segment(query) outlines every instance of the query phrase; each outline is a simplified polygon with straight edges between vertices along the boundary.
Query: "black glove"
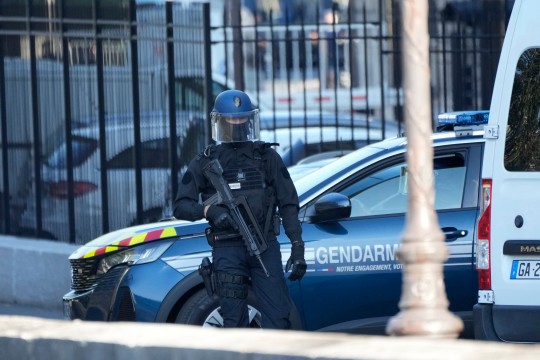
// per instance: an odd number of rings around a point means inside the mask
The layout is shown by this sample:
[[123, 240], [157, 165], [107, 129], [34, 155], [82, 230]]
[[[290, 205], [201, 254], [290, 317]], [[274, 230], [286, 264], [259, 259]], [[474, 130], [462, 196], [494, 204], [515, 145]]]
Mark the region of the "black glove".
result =
[[304, 257], [304, 244], [300, 242], [294, 242], [291, 251], [291, 255], [289, 259], [286, 264], [285, 272], [287, 272], [292, 268], [291, 274], [288, 276], [289, 280], [293, 281], [302, 279], [306, 271], [307, 267]]
[[210, 221], [211, 225], [218, 229], [232, 229], [236, 230], [237, 227], [234, 221], [230, 215], [228, 210], [222, 206], [211, 205], [208, 209], [206, 214], [206, 218]]

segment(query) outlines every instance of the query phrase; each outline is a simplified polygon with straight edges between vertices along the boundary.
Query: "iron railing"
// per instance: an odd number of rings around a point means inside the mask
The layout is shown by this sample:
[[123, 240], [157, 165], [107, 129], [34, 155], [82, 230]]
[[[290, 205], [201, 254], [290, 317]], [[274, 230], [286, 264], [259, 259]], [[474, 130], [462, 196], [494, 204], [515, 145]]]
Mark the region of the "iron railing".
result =
[[[334, 127], [350, 128], [353, 148], [380, 138], [354, 139], [354, 129], [379, 120], [382, 125], [382, 138], [393, 135], [384, 129], [402, 128], [403, 90], [401, 86], [400, 29], [399, 0], [351, 1], [348, 9], [340, 9], [338, 22], [330, 23], [300, 19], [293, 23], [281, 22], [276, 14], [269, 13], [266, 20], [214, 23], [209, 20], [212, 3], [165, 2], [161, 4], [138, 4], [134, 1], [92, 1], [84, 8], [79, 1], [11, 0], [0, 4], [0, 218], [0, 233], [30, 236], [81, 244], [101, 234], [123, 227], [170, 216], [172, 203], [179, 179], [189, 160], [211, 141], [208, 117], [215, 96], [224, 89], [237, 87], [245, 90], [264, 113], [271, 115], [274, 126], [285, 123], [292, 128], [300, 120], [307, 126], [317, 118], [321, 127], [332, 116]], [[471, 1], [475, 6], [465, 10], [449, 2], [443, 9], [432, 7], [430, 14], [430, 50], [433, 116], [446, 111], [488, 108], [508, 10], [495, 1]]]

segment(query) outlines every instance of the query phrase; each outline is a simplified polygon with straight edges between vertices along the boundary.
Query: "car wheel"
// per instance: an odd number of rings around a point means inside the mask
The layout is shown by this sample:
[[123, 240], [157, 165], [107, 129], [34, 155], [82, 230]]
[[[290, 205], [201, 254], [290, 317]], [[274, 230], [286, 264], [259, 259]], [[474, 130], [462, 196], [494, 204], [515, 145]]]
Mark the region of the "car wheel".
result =
[[[205, 327], [223, 327], [223, 319], [220, 312], [219, 299], [215, 296], [209, 297], [205, 289], [197, 291], [192, 297], [190, 297], [186, 302], [177, 315], [175, 323], [198, 325]], [[256, 301], [251, 291], [248, 295], [249, 327], [254, 328], [261, 328], [261, 313], [256, 307]]]

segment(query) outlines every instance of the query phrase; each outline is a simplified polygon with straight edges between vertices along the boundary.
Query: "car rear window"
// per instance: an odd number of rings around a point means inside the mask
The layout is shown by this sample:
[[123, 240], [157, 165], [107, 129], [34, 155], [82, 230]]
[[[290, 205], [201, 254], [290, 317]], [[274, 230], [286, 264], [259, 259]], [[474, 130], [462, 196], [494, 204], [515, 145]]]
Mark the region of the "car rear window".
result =
[[[94, 152], [98, 147], [98, 141], [94, 139], [91, 139], [83, 137], [73, 137], [72, 140], [73, 166], [79, 166], [87, 160]], [[47, 161], [47, 165], [52, 168], [67, 168], [67, 160], [66, 143], [64, 142], [50, 156]]]

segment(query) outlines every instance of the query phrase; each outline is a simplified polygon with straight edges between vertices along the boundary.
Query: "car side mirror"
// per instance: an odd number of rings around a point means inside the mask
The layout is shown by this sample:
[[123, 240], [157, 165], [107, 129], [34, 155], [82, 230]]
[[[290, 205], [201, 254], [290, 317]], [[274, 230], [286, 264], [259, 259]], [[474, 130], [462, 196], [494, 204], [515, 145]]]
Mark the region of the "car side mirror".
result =
[[318, 199], [309, 209], [307, 215], [308, 219], [312, 222], [318, 222], [337, 221], [337, 220], [350, 217], [351, 211], [351, 201], [347, 196], [337, 193], [329, 193]]

